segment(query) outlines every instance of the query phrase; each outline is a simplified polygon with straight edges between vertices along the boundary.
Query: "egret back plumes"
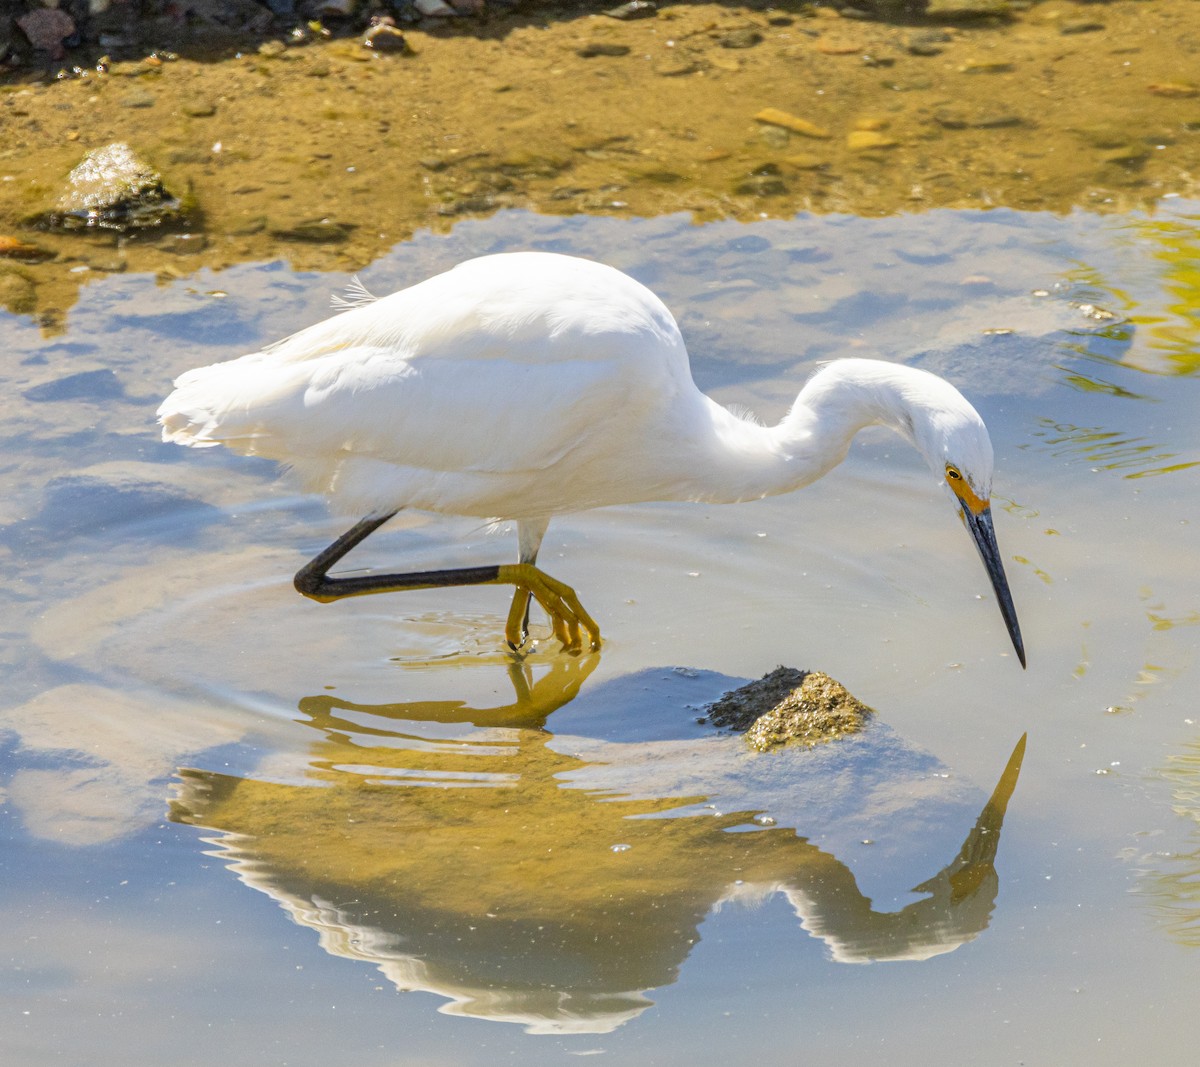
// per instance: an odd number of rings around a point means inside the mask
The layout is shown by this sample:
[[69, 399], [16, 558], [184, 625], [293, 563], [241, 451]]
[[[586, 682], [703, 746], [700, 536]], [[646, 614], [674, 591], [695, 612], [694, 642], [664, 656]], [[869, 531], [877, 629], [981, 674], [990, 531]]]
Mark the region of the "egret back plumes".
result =
[[[729, 411], [701, 393], [692, 380], [685, 344], [672, 314], [650, 290], [612, 267], [551, 253], [515, 253], [478, 258], [381, 300], [359, 304], [259, 352], [185, 373], [159, 410], [164, 439], [199, 447], [222, 444], [238, 452], [269, 457], [292, 467], [307, 488], [325, 493], [338, 509], [367, 517], [332, 557], [319, 557], [324, 569], [402, 508], [518, 521], [522, 565], [532, 565], [551, 516], [605, 505], [656, 500], [737, 502], [798, 489], [822, 476], [844, 459], [854, 434], [869, 424], [887, 425], [908, 439], [952, 491], [990, 572], [1019, 655], [1020, 639], [990, 526], [992, 448], [982, 419], [952, 385], [924, 371], [872, 360], [841, 359], [823, 366], [806, 384], [788, 414], [774, 427]], [[297, 584], [309, 595], [329, 599], [380, 590], [339, 585], [319, 568]]]

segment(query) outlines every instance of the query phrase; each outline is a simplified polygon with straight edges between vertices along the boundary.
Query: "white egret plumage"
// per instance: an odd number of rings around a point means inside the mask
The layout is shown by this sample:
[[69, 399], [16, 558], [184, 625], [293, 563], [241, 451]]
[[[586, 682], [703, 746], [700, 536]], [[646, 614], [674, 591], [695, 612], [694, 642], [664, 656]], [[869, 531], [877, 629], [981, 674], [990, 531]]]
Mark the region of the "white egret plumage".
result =
[[[570, 588], [536, 568], [538, 550], [552, 516], [612, 504], [648, 501], [738, 502], [791, 491], [817, 480], [842, 461], [856, 432], [870, 424], [890, 426], [913, 444], [949, 489], [984, 562], [1017, 655], [1025, 663], [1021, 635], [994, 533], [989, 503], [994, 455], [983, 420], [951, 384], [925, 371], [866, 359], [838, 359], [817, 370], [779, 425], [765, 426], [731, 412], [697, 390], [683, 339], [671, 313], [650, 290], [613, 267], [559, 254], [526, 252], [484, 256], [377, 301], [359, 304], [263, 350], [182, 374], [158, 412], [165, 440], [198, 447], [217, 445], [285, 462], [311, 490], [325, 492], [337, 508], [366, 517], [296, 574], [297, 589], [318, 600], [413, 588], [475, 584], [513, 584], [516, 590], [505, 633], [514, 648], [524, 643], [530, 595], [541, 603], [566, 648], [577, 649], [583, 632], [598, 646], [599, 630]], [[516, 521], [520, 551], [517, 564], [395, 574], [329, 577], [328, 569], [398, 511], [405, 508]]]

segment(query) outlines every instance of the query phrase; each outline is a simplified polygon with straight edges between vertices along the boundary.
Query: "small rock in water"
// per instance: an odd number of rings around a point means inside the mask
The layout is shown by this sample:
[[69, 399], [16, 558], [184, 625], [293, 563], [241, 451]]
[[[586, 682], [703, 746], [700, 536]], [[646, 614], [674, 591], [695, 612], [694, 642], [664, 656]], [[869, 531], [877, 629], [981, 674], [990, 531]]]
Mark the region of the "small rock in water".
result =
[[276, 238], [288, 241], [317, 244], [328, 243], [339, 243], [348, 239], [353, 228], [351, 224], [344, 223], [328, 218], [298, 222], [290, 226], [278, 228], [271, 231]]
[[849, 149], [853, 151], [867, 151], [875, 149], [887, 149], [896, 147], [897, 143], [894, 139], [877, 130], [866, 130], [858, 129], [849, 133], [846, 142]]
[[808, 137], [819, 139], [828, 139], [831, 135], [829, 131], [807, 120], [775, 108], [765, 108], [754, 116], [757, 122], [781, 127]]
[[138, 89], [124, 94], [118, 100], [119, 106], [131, 109], [143, 109], [153, 107], [156, 102], [155, 96], [150, 92]]
[[971, 115], [961, 110], [950, 108], [939, 108], [933, 115], [934, 121], [946, 129], [996, 129], [1025, 125], [1025, 120], [1020, 116], [1010, 112], [997, 110], [981, 111]]
[[822, 54], [831, 55], [852, 55], [863, 51], [864, 45], [860, 42], [840, 40], [822, 40], [816, 46], [816, 50]]
[[732, 31], [720, 37], [718, 42], [721, 47], [728, 49], [747, 49], [756, 46], [762, 42], [764, 36], [756, 30], [745, 28]]
[[1009, 15], [1011, 9], [1008, 0], [929, 0], [924, 13], [925, 17], [933, 19], [966, 20]]
[[1024, 125], [1024, 121], [1021, 116], [1009, 112], [997, 111], [990, 111], [979, 114], [971, 123], [974, 128], [981, 129], [992, 129], [1007, 128]]
[[785, 195], [788, 191], [786, 183], [779, 177], [775, 175], [759, 173], [751, 176], [739, 182], [735, 187], [735, 192], [739, 195], [760, 197], [777, 196]]
[[1172, 98], [1189, 98], [1200, 96], [1200, 88], [1189, 83], [1179, 82], [1170, 82], [1168, 83], [1155, 83], [1147, 86], [1147, 91], [1155, 95]]
[[951, 41], [950, 35], [943, 30], [930, 30], [912, 34], [907, 41], [905, 47], [910, 54], [918, 56], [934, 56], [939, 54], [944, 50], [944, 46]]
[[1061, 23], [1059, 27], [1060, 34], [1067, 35], [1072, 35], [1103, 31], [1107, 27], [1102, 23], [1096, 20], [1080, 18], [1068, 20]]
[[394, 54], [414, 54], [401, 30], [397, 28], [390, 18], [385, 16], [374, 20], [365, 33], [363, 40], [363, 45], [376, 51]]
[[810, 153], [797, 153], [785, 157], [783, 162], [800, 170], [816, 170], [827, 166], [827, 161], [821, 157]]
[[200, 118], [215, 116], [217, 109], [216, 103], [210, 99], [199, 98], [192, 100], [186, 101], [179, 107], [183, 114], [189, 117]]
[[9, 236], [0, 235], [0, 257], [28, 263], [39, 262], [46, 259], [53, 258], [54, 253], [40, 247]]
[[578, 49], [576, 54], [583, 58], [589, 58], [600, 56], [618, 57], [627, 55], [631, 50], [628, 45], [604, 42], [588, 42]]
[[68, 175], [66, 190], [46, 219], [51, 226], [65, 228], [101, 228], [122, 231], [158, 226], [180, 217], [180, 201], [165, 188], [160, 174], [134, 154], [128, 144], [116, 142], [90, 152]]
[[1011, 62], [1003, 61], [989, 61], [978, 60], [969, 61], [958, 68], [960, 73], [971, 74], [988, 74], [1011, 73], [1015, 68]]
[[157, 243], [157, 247], [172, 254], [184, 256], [201, 253], [208, 245], [207, 239], [203, 234], [185, 233], [178, 233], [169, 235]]
[[708, 716], [714, 725], [744, 733], [749, 744], [761, 752], [795, 741], [810, 747], [861, 731], [870, 720], [873, 710], [860, 702], [835, 680], [820, 672], [807, 672], [781, 666], [759, 680], [727, 693], [708, 708]]
[[607, 10], [602, 13], [611, 18], [626, 21], [654, 17], [657, 13], [657, 5], [651, 0], [630, 0], [628, 2]]

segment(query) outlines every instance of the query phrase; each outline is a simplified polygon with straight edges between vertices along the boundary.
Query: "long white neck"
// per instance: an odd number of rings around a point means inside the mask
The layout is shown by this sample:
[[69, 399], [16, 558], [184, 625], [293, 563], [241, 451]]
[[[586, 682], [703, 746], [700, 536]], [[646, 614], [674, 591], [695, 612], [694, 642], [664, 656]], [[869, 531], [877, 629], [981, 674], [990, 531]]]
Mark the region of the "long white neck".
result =
[[765, 427], [743, 420], [709, 399], [710, 447], [703, 458], [706, 470], [696, 472], [696, 485], [704, 487], [691, 498], [717, 502], [735, 502], [788, 492], [817, 481], [845, 458], [855, 433], [869, 425], [879, 424], [891, 427], [924, 452], [918, 431], [930, 418], [930, 398], [969, 406], [952, 386], [927, 372], [873, 360], [845, 359], [827, 364], [805, 385], [788, 414], [775, 427]]

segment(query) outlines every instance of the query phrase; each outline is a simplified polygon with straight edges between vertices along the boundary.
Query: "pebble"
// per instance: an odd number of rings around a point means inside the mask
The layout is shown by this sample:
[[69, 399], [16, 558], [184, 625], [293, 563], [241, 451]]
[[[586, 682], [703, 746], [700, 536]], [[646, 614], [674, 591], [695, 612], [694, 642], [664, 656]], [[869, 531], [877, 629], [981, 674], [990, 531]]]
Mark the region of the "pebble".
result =
[[771, 148], [780, 149], [786, 148], [790, 144], [791, 135], [788, 130], [778, 126], [770, 125], [764, 125], [760, 132], [760, 140]]
[[126, 272], [128, 265], [123, 253], [110, 251], [87, 252], [79, 256], [80, 261], [90, 270], [110, 274]]
[[845, 41], [821, 41], [815, 46], [818, 52], [828, 55], [849, 55], [856, 54], [862, 51], [864, 46], [860, 43]]
[[156, 101], [154, 95], [146, 91], [138, 90], [123, 95], [118, 101], [120, 106], [131, 109], [142, 109], [154, 107]]
[[489, 194], [483, 194], [474, 196], [462, 197], [441, 205], [437, 209], [437, 214], [450, 217], [463, 214], [474, 213], [490, 213], [499, 208], [506, 206], [505, 202]]
[[1147, 86], [1147, 91], [1155, 95], [1172, 98], [1192, 98], [1200, 95], [1200, 88], [1188, 83], [1178, 82], [1156, 83]]
[[958, 68], [960, 73], [973, 74], [986, 74], [1009, 73], [1015, 69], [1013, 63], [1002, 61], [969, 61]]
[[213, 101], [204, 99], [199, 99], [186, 102], [181, 105], [181, 111], [185, 116], [197, 118], [212, 117], [217, 111], [216, 105]]
[[971, 123], [972, 127], [980, 129], [993, 129], [1014, 127], [1023, 125], [1025, 120], [1019, 115], [1008, 112], [986, 112], [975, 118]]
[[728, 49], [747, 49], [756, 46], [762, 42], [763, 38], [762, 34], [756, 30], [749, 28], [745, 28], [732, 31], [720, 37], [717, 41], [721, 47]]
[[1084, 18], [1085, 19], [1073, 19], [1062, 22], [1059, 27], [1060, 34], [1071, 35], [1102, 31], [1106, 29], [1106, 25], [1098, 21]]
[[958, 109], [942, 108], [934, 112], [933, 118], [938, 124], [947, 129], [993, 129], [1013, 127], [1025, 124], [1025, 119], [1015, 113], [997, 110], [982, 112], [972, 116]]
[[404, 35], [396, 26], [383, 22], [379, 22], [369, 27], [363, 38], [363, 46], [382, 53], [397, 54], [414, 54]]
[[702, 65], [698, 60], [682, 56], [677, 56], [669, 60], [661, 62], [655, 65], [655, 73], [663, 77], [680, 77], [696, 73], [702, 69]]
[[878, 130], [866, 130], [858, 129], [849, 133], [846, 140], [847, 147], [853, 151], [865, 151], [877, 149], [889, 149], [897, 146], [897, 142]]
[[831, 135], [829, 131], [807, 120], [775, 108], [765, 108], [757, 113], [754, 117], [758, 122], [781, 127], [808, 137], [816, 139], [829, 139]]
[[203, 234], [185, 233], [169, 234], [157, 242], [157, 247], [172, 254], [186, 256], [200, 253], [208, 247], [208, 240]]
[[967, 129], [971, 122], [964, 112], [954, 109], [940, 108], [935, 111], [933, 117], [935, 122], [947, 129]]
[[257, 49], [257, 53], [261, 56], [268, 58], [277, 58], [283, 56], [287, 51], [287, 47], [282, 41], [276, 40], [269, 40], [261, 44]]
[[28, 263], [39, 262], [53, 257], [54, 253], [38, 246], [9, 236], [0, 235], [0, 257]]
[[797, 169], [804, 170], [814, 170], [824, 168], [828, 162], [815, 154], [805, 153], [799, 153], [785, 157], [783, 162]]
[[631, 0], [629, 2], [603, 12], [605, 16], [620, 20], [627, 21], [653, 17], [657, 15], [657, 5], [651, 0]]
[[588, 42], [578, 49], [576, 54], [583, 58], [590, 58], [598, 56], [618, 57], [628, 55], [631, 50], [627, 45], [605, 42]]
[[949, 34], [941, 30], [931, 30], [911, 34], [905, 44], [905, 48], [910, 54], [918, 56], [935, 56], [942, 53], [945, 44], [949, 43], [952, 39]]
[[771, 174], [754, 174], [735, 185], [735, 192], [740, 195], [761, 197], [778, 196], [787, 194], [787, 186], [779, 176]]
[[272, 235], [281, 240], [303, 243], [341, 243], [348, 239], [353, 227], [348, 224], [338, 222], [328, 218], [298, 222], [291, 226], [271, 230]]
[[1008, 0], [929, 0], [924, 12], [925, 17], [933, 19], [941, 18], [950, 19], [966, 19], [983, 18], [1008, 15], [1011, 9]]

